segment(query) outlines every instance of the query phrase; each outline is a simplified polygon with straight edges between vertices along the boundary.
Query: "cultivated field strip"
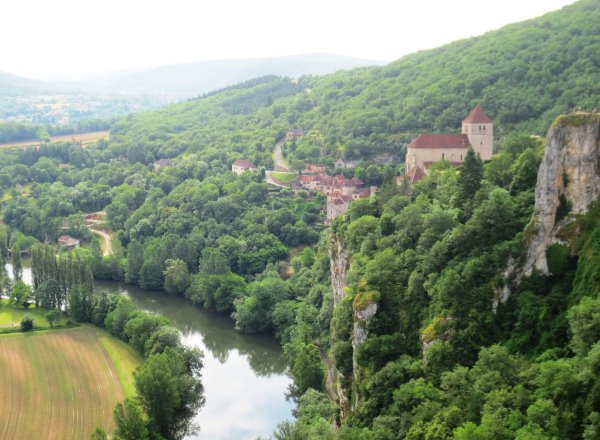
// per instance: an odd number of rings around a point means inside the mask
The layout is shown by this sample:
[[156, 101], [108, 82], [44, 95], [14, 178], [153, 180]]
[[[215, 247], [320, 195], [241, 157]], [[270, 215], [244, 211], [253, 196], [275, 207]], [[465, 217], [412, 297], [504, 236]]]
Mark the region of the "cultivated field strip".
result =
[[81, 328], [75, 330], [57, 331], [40, 334], [15, 335], [0, 337], [0, 439], [28, 440], [37, 439], [52, 440], [87, 439], [95, 427], [112, 428], [112, 413], [116, 402], [124, 398], [122, 387], [110, 358], [100, 343], [93, 328]]

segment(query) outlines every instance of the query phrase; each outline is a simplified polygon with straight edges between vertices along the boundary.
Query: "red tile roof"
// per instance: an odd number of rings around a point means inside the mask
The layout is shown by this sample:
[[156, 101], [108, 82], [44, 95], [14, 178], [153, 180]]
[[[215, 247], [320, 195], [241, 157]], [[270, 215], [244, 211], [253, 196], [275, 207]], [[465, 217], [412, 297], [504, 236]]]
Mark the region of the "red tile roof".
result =
[[408, 179], [411, 184], [412, 184], [427, 176], [426, 175], [425, 173], [419, 166], [415, 165], [409, 169], [409, 170], [407, 174]]
[[468, 138], [466, 134], [434, 134], [428, 133], [426, 134], [421, 134], [408, 145], [409, 148], [468, 148], [469, 144]]
[[491, 120], [478, 103], [471, 111], [463, 121], [465, 123], [492, 123]]

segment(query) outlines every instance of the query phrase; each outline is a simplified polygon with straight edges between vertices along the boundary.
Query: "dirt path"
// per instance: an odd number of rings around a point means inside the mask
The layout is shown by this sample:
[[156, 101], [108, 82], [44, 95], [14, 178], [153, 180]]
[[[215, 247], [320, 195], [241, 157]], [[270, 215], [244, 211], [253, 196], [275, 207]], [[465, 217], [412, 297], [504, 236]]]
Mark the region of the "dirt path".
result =
[[103, 244], [101, 244], [101, 247], [103, 252], [103, 256], [107, 256], [112, 254], [111, 236], [107, 233], [104, 231], [88, 227], [89, 230], [93, 233], [100, 235], [103, 239]]
[[285, 141], [285, 138], [283, 138], [275, 144], [274, 152], [275, 171], [284, 172], [291, 172], [291, 170], [285, 161], [283, 157], [282, 146]]

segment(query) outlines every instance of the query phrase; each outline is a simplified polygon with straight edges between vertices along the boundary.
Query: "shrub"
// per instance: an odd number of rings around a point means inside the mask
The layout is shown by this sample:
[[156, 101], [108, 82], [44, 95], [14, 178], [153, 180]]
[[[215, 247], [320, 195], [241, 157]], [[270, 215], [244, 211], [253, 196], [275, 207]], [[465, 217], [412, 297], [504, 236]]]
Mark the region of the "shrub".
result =
[[21, 326], [22, 331], [29, 331], [33, 329], [33, 323], [34, 321], [32, 317], [28, 315], [26, 315], [22, 320], [20, 324]]

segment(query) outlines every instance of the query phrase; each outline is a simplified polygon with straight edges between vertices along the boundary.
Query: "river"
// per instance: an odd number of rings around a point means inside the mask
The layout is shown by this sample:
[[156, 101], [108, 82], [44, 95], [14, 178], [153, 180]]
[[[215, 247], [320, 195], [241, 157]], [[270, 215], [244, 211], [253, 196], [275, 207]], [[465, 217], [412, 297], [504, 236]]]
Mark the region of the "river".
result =
[[[279, 422], [291, 418], [292, 402], [286, 400], [285, 393], [292, 380], [286, 375], [286, 364], [278, 343], [272, 337], [242, 335], [235, 331], [232, 321], [225, 316], [208, 312], [192, 305], [188, 300], [169, 296], [165, 293], [144, 291], [133, 286], [110, 282], [97, 282], [95, 288], [121, 292], [132, 298], [141, 309], [162, 314], [180, 331], [183, 343], [199, 347], [205, 353], [202, 374], [206, 403], [194, 420], [201, 428], [200, 432], [188, 439], [232, 440], [253, 439], [259, 436], [268, 438]], [[28, 282], [31, 278], [30, 269], [24, 268], [23, 279]], [[12, 268], [8, 264], [6, 270], [11, 274]]]

